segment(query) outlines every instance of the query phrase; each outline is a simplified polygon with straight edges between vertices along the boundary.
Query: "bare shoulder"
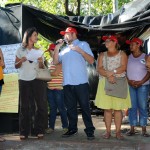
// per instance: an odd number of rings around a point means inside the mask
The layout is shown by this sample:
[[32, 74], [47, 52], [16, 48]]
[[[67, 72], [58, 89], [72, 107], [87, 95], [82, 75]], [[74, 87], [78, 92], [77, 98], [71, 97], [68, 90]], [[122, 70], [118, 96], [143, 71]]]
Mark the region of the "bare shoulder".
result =
[[122, 57], [126, 57], [127, 59], [127, 54], [123, 51], [121, 51], [121, 55]]
[[99, 55], [99, 57], [103, 58], [101, 57], [103, 57], [105, 52], [101, 52]]

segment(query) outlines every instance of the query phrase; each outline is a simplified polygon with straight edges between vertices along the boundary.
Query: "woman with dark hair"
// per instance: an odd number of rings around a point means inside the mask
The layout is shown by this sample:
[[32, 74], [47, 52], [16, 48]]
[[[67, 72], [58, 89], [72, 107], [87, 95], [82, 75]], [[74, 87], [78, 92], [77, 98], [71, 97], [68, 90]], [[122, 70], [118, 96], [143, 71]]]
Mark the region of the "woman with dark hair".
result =
[[131, 100], [132, 106], [129, 110], [129, 120], [131, 128], [129, 132], [127, 132], [127, 135], [130, 136], [134, 135], [135, 133], [134, 127], [138, 125], [138, 114], [139, 116], [139, 123], [142, 128], [142, 135], [145, 137], [149, 137], [149, 134], [147, 134], [146, 129], [148, 114], [147, 110], [147, 106], [149, 87], [149, 82], [150, 74], [147, 70], [146, 65], [147, 56], [146, 54], [142, 52], [142, 47], [143, 43], [141, 39], [137, 38], [134, 38], [130, 41], [126, 41], [128, 45], [129, 43], [130, 45], [130, 49], [131, 53], [129, 56], [127, 67], [127, 74], [129, 87]]
[[45, 109], [46, 97], [46, 84], [44, 81], [36, 79], [36, 69], [34, 69], [38, 67], [43, 69], [44, 65], [43, 51], [34, 47], [34, 44], [37, 42], [38, 38], [38, 33], [36, 29], [37, 28], [32, 27], [27, 29], [24, 34], [22, 45], [17, 51], [16, 54], [15, 67], [19, 69], [19, 94], [20, 104], [19, 115], [20, 135], [20, 140], [25, 139], [28, 137], [30, 129], [30, 113], [34, 108], [31, 107], [35, 106], [30, 104], [34, 102], [32, 101], [35, 101], [36, 111], [34, 127], [35, 133], [38, 138], [42, 138], [44, 133], [45, 125], [44, 126], [45, 118], [45, 113], [46, 107]]
[[99, 108], [104, 109], [104, 119], [106, 128], [106, 132], [103, 136], [104, 139], [109, 139], [111, 136], [111, 131], [112, 115], [114, 112], [114, 121], [116, 129], [116, 138], [119, 139], [123, 139], [123, 135], [122, 137], [121, 132], [122, 114], [122, 110], [129, 108], [131, 106], [129, 94], [128, 94], [126, 98], [120, 98], [112, 96], [106, 94], [105, 86], [106, 82], [105, 83], [106, 79], [111, 84], [116, 84], [117, 77], [119, 79], [126, 77], [127, 58], [126, 54], [122, 51], [119, 50], [119, 46], [117, 38], [114, 36], [103, 36], [102, 38], [105, 42], [106, 47], [108, 50], [107, 52], [101, 53], [100, 54], [98, 58], [97, 70], [100, 75], [100, 78], [97, 92], [95, 101], [95, 105]]

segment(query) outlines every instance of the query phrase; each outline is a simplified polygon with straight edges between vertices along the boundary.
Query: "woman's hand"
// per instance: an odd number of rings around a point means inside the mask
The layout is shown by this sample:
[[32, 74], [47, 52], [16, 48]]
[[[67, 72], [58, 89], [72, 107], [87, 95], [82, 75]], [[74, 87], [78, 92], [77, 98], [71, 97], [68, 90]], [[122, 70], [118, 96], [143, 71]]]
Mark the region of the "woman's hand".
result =
[[133, 87], [136, 88], [140, 87], [143, 83], [142, 82], [142, 81], [129, 80], [128, 79], [128, 84]]
[[112, 71], [106, 71], [106, 74], [107, 78], [108, 78], [114, 75], [114, 72]]
[[113, 84], [116, 83], [115, 78], [114, 76], [109, 76], [108, 79], [109, 82]]
[[135, 81], [134, 83], [134, 87], [137, 88], [141, 86], [142, 86], [143, 82], [142, 84], [142, 81]]
[[39, 63], [43, 63], [43, 58], [41, 57], [39, 57], [38, 60]]
[[38, 59], [39, 64], [39, 68], [44, 68], [43, 59], [44, 58], [40, 57]]
[[23, 62], [24, 62], [28, 59], [26, 57], [22, 57], [20, 61]]

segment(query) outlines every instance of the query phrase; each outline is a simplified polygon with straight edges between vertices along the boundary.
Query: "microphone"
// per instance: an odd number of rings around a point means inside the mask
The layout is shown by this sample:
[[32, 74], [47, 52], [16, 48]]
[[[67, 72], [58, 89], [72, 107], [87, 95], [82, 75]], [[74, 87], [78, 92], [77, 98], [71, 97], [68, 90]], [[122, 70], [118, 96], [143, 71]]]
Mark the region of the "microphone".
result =
[[[66, 44], [68, 44], [68, 41], [66, 39], [62, 39], [62, 41]], [[60, 43], [61, 42], [56, 41], [58, 42], [53, 43], [56, 45]]]

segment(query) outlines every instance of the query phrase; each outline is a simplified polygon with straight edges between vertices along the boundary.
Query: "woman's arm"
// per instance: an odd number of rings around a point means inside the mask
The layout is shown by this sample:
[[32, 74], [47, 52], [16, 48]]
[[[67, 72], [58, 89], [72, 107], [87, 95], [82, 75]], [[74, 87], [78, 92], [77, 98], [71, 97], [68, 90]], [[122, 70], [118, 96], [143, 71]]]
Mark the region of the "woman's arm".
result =
[[17, 69], [21, 67], [23, 62], [25, 62], [27, 60], [26, 57], [22, 57], [21, 59], [16, 56], [15, 63], [15, 68]]
[[103, 61], [104, 53], [100, 53], [98, 57], [97, 64], [97, 68], [96, 68], [98, 73], [103, 76], [106, 77], [107, 77], [107, 75], [106, 71], [103, 66]]
[[[139, 87], [143, 84], [150, 79], [150, 72], [148, 70], [147, 73], [141, 81], [135, 81], [134, 83], [135, 87]], [[147, 62], [149, 58], [149, 56], [145, 56], [145, 61]], [[146, 66], [147, 68], [147, 63]]]
[[150, 72], [150, 56], [146, 56], [146, 58], [145, 58], [147, 70]]
[[126, 54], [124, 54], [126, 53], [122, 51], [121, 54], [121, 63], [120, 67], [116, 68], [115, 71], [116, 69], [116, 74], [120, 74], [126, 71], [127, 67], [127, 63], [128, 59]]
[[0, 50], [0, 67], [1, 65], [4, 70], [5, 66], [3, 54], [1, 48]]

